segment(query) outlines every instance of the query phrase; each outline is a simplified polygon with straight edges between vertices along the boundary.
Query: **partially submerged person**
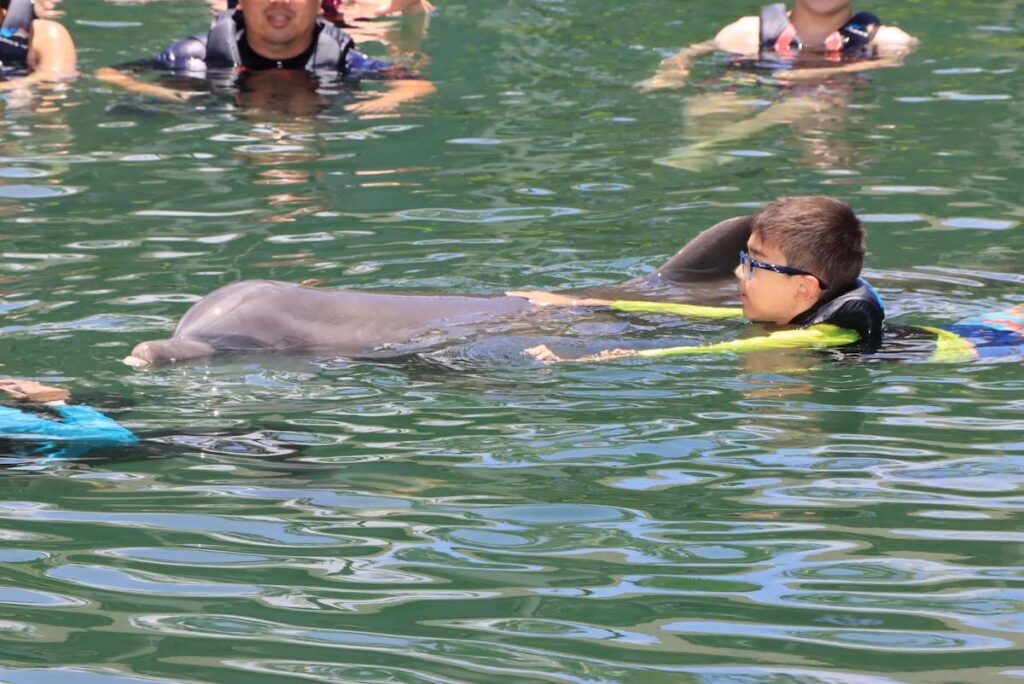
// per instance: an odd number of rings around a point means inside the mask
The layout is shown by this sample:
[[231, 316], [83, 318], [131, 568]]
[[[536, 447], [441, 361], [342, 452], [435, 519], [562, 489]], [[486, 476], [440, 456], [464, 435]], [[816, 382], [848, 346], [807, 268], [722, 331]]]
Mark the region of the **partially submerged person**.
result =
[[[279, 71], [304, 70], [320, 76], [351, 81], [367, 78], [387, 80], [388, 92], [353, 106], [356, 111], [388, 111], [403, 102], [426, 96], [435, 90], [433, 85], [389, 63], [371, 58], [357, 50], [351, 36], [322, 17], [321, 0], [239, 0], [237, 8], [218, 14], [208, 31], [177, 41], [144, 65], [163, 69], [179, 75], [209, 79], [224, 74], [232, 81], [240, 74], [257, 71]], [[101, 68], [96, 75], [102, 80], [137, 92], [167, 99], [188, 99], [193, 93], [139, 80], [125, 71], [113, 68]]]
[[[605, 307], [622, 312], [668, 313], [695, 318], [746, 318], [769, 325], [770, 334], [710, 345], [657, 349], [616, 351], [601, 357], [644, 356], [753, 351], [777, 348], [856, 347], [861, 350], [876, 351], [883, 340], [884, 307], [877, 293], [860, 275], [865, 253], [865, 230], [850, 207], [838, 200], [818, 196], [781, 198], [754, 215], [726, 220], [698, 235], [643, 283], [649, 289], [665, 283], [687, 284], [737, 275], [742, 308], [704, 306], [666, 302], [587, 298], [542, 292], [511, 292], [503, 296], [416, 295], [318, 289], [274, 281], [243, 281], [220, 288], [189, 308], [171, 338], [139, 343], [125, 362], [133, 366], [188, 360], [229, 351], [272, 351], [329, 353], [358, 358], [393, 358], [453, 343], [470, 331], [488, 329], [498, 320], [523, 318], [543, 306]], [[1024, 350], [1024, 306], [1020, 312], [1001, 313], [1004, 329], [981, 320], [943, 329], [923, 328], [924, 334], [939, 345], [933, 361], [963, 360], [1001, 350]], [[531, 350], [540, 360], [559, 360], [549, 348]], [[1021, 319], [1017, 328], [1010, 327], [1015, 315]]]
[[[89, 443], [95, 445], [133, 445], [139, 440], [133, 433], [98, 411], [88, 406], [65, 403], [70, 399], [70, 393], [64, 389], [30, 380], [14, 379], [0, 379], [0, 394], [5, 394], [11, 400], [28, 406], [32, 410], [0, 405], [0, 439], [27, 440], [32, 441]], [[48, 417], [43, 412], [53, 414]]]
[[[324, 18], [333, 22], [344, 22], [346, 13], [349, 20], [392, 16], [396, 14], [415, 16], [429, 13], [434, 10], [434, 5], [428, 0], [323, 0]], [[207, 0], [216, 10], [234, 9], [238, 4], [240, 0]]]
[[[876, 352], [883, 343], [884, 304], [875, 289], [860, 276], [865, 254], [865, 230], [850, 206], [825, 196], [784, 197], [762, 208], [747, 224], [720, 225], [701, 234], [695, 241], [709, 244], [704, 256], [709, 272], [724, 272], [734, 270], [742, 307], [692, 307], [656, 302], [625, 302], [538, 292], [510, 292], [541, 306], [572, 306], [609, 307], [622, 311], [666, 313], [709, 318], [741, 317], [766, 326], [768, 334], [707, 345], [644, 349], [613, 349], [582, 359], [589, 361], [631, 356], [652, 357], [731, 352], [747, 352], [787, 348], [837, 348], [855, 345], [859, 351]], [[949, 362], [988, 358], [1020, 359], [1024, 351], [1024, 305], [971, 318], [951, 326], [903, 328], [899, 334], [930, 338], [935, 343], [930, 361]], [[526, 351], [535, 358], [547, 362], [564, 360], [543, 344]], [[745, 247], [725, 257], [741, 241]]]
[[[839, 71], [860, 71], [894, 65], [918, 41], [900, 28], [884, 24], [876, 15], [865, 12], [853, 14], [853, 0], [795, 0], [792, 11], [788, 11], [784, 3], [765, 5], [758, 16], [745, 16], [721, 29], [712, 40], [691, 45], [663, 61], [653, 77], [637, 85], [642, 90], [680, 87], [685, 83], [694, 59], [717, 50], [741, 57], [764, 60], [771, 66], [787, 68], [785, 76], [789, 78], [806, 78]], [[801, 62], [808, 62], [820, 67], [801, 70]], [[834, 64], [820, 69], [822, 59]]]
[[[15, 76], [0, 82], [0, 90], [9, 90], [27, 86], [37, 82], [67, 79], [75, 75], [77, 55], [73, 40], [65, 27], [56, 21], [42, 18], [36, 13], [36, 4], [31, 0], [0, 0], [0, 74]], [[39, 3], [41, 15], [53, 6], [52, 0], [44, 0]]]
[[[717, 317], [742, 317], [772, 326], [792, 326], [806, 329], [808, 334], [784, 337], [799, 346], [836, 346], [860, 341], [870, 348], [877, 348], [881, 342], [884, 307], [876, 291], [860, 275], [865, 254], [865, 231], [851, 208], [843, 202], [823, 196], [781, 198], [761, 209], [747, 225], [738, 224], [699, 237], [714, 246], [741, 244], [742, 248], [730, 254], [723, 250], [710, 250], [708, 267], [724, 274], [733, 269], [737, 277], [742, 308], [725, 307], [708, 310], [707, 315]], [[614, 306], [615, 302], [591, 298], [582, 299], [540, 292], [516, 292], [538, 305], [575, 306]], [[673, 305], [634, 302], [633, 310], [672, 311]], [[559, 360], [547, 348], [534, 348], [529, 352], [543, 360]], [[619, 350], [615, 355], [652, 355], [650, 351]], [[758, 344], [745, 339], [747, 345]]]
[[[818, 168], [862, 162], [828, 131], [842, 127], [853, 86], [865, 79], [861, 72], [898, 65], [917, 41], [898, 27], [887, 25], [872, 13], [854, 13], [852, 0], [795, 0], [791, 13], [782, 2], [764, 6], [758, 16], [745, 16], [720, 30], [714, 39], [692, 45], [661, 62], [654, 76], [637, 84], [639, 91], [680, 88], [686, 84], [695, 60], [711, 52], [728, 53], [732, 67], [686, 98], [684, 110], [686, 136], [694, 141], [656, 160], [661, 165], [693, 171], [704, 171], [713, 160], [732, 161], [735, 157], [714, 154], [722, 145], [746, 139], [776, 126], [787, 125], [802, 132], [795, 142], [804, 150], [805, 162]], [[763, 75], [767, 75], [769, 84], [777, 87], [766, 98]]]

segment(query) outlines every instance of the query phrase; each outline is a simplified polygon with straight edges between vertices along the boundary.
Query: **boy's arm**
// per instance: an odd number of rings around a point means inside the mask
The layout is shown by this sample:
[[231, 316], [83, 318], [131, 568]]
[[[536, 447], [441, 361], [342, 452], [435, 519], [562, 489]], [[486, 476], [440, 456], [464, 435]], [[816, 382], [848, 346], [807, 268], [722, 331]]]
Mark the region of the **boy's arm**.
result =
[[[705, 345], [685, 346], [639, 350], [617, 349], [609, 350], [575, 360], [582, 361], [600, 361], [631, 356], [658, 358], [662, 357], [724, 353], [747, 353], [761, 351], [783, 349], [817, 349], [837, 347], [856, 343], [860, 339], [857, 332], [829, 324], [820, 324], [806, 328], [778, 331], [766, 335]], [[526, 350], [526, 353], [544, 362], [564, 361], [544, 345]]]
[[625, 300], [615, 300], [577, 297], [569, 295], [539, 291], [508, 291], [505, 295], [525, 298], [535, 306], [552, 306], [571, 307], [575, 306], [594, 307], [606, 307], [617, 311], [632, 312], [660, 313], [699, 318], [718, 319], [731, 318], [739, 318], [744, 315], [741, 307], [717, 307], [678, 303]]
[[0, 391], [6, 394], [16, 401], [22, 401], [34, 403], [45, 403], [55, 401], [64, 401], [70, 398], [70, 393], [65, 389], [31, 380], [3, 379], [0, 383]]
[[170, 101], [186, 101], [197, 93], [138, 80], [127, 68], [142, 65], [166, 72], [199, 77], [204, 76], [206, 71], [206, 42], [197, 36], [190, 36], [176, 41], [151, 60], [147, 60], [117, 67], [102, 67], [93, 74], [101, 81], [123, 89], [149, 96]]
[[713, 40], [691, 45], [661, 62], [654, 76], [636, 84], [636, 89], [644, 93], [660, 89], [683, 87], [688, 77], [692, 62], [697, 58], [712, 51], [718, 50], [740, 54], [751, 54], [757, 52], [760, 27], [760, 17], [752, 16], [742, 18], [722, 29]]

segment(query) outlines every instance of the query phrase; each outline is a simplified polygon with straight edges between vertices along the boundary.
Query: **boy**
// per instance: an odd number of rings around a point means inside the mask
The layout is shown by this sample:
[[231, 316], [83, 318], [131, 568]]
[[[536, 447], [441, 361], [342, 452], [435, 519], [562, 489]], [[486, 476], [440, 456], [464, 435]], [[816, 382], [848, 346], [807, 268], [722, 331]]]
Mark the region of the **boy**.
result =
[[716, 50], [748, 57], [765, 57], [791, 65], [802, 55], [811, 54], [835, 63], [847, 58], [878, 57], [871, 61], [857, 61], [838, 66], [786, 70], [784, 76], [789, 79], [808, 78], [841, 71], [859, 71], [897, 65], [898, 58], [919, 41], [897, 27], [884, 25], [874, 15], [867, 13], [853, 14], [852, 0], [795, 0], [793, 10], [787, 13], [785, 5], [780, 3], [765, 6], [758, 16], [745, 16], [720, 30], [713, 40], [691, 45], [663, 61], [654, 76], [636, 85], [642, 91], [681, 87], [687, 79], [692, 62], [698, 57]]
[[[581, 360], [589, 361], [630, 356], [653, 357], [790, 348], [829, 348], [859, 343], [864, 350], [875, 351], [881, 345], [885, 312], [878, 293], [860, 275], [865, 253], [865, 231], [849, 205], [825, 196], [783, 197], [771, 203], [746, 222], [735, 219], [706, 230], [682, 249], [662, 270], [672, 269], [673, 262], [685, 261], [685, 274], [713, 274], [723, 266], [734, 266], [742, 308], [708, 307], [650, 302], [615, 301], [537, 292], [508, 292], [539, 306], [602, 306], [621, 311], [674, 313], [691, 317], [722, 318], [741, 317], [773, 327], [786, 326], [766, 335], [715, 344], [639, 350], [613, 349]], [[904, 337], [926, 337], [935, 343], [929, 362], [963, 362], [981, 359], [1018, 361], [1024, 356], [1024, 304], [1007, 310], [988, 313], [942, 327], [909, 327], [900, 331]], [[563, 361], [543, 344], [525, 351], [543, 362]], [[746, 247], [730, 260], [728, 253], [744, 240]]]
[[[704, 347], [679, 347], [676, 353], [698, 353], [702, 351], [750, 350], [760, 348], [837, 346], [860, 341], [868, 348], [877, 348], [881, 341], [884, 308], [875, 290], [860, 277], [865, 253], [865, 230], [849, 205], [826, 196], [782, 197], [758, 212], [749, 226], [738, 224], [729, 227], [730, 234], [700, 235], [699, 240], [736, 244], [736, 231], [749, 231], [744, 250], [732, 258], [735, 269], [742, 309], [717, 308], [679, 311], [690, 315], [714, 317], [737, 315], [772, 326], [799, 326], [799, 330]], [[539, 292], [512, 292], [508, 294], [526, 297], [534, 305], [577, 306], [612, 306], [620, 310], [644, 311], [644, 303], [585, 299]], [[600, 358], [637, 355], [644, 356], [670, 355], [670, 350], [615, 350], [601, 354]], [[544, 362], [561, 360], [543, 344], [526, 351]], [[650, 303], [648, 310], [671, 312], [676, 306]]]

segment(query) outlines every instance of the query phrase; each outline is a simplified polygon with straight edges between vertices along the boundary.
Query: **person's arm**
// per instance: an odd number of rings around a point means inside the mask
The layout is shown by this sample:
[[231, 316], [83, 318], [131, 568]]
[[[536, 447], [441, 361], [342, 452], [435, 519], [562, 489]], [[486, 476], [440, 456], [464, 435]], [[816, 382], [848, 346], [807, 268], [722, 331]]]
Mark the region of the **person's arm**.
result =
[[433, 4], [428, 0], [390, 0], [388, 6], [380, 10], [375, 11], [375, 16], [380, 17], [386, 16], [397, 13], [408, 14], [413, 15], [433, 12], [434, 8]]
[[6, 394], [14, 400], [35, 403], [45, 403], [55, 401], [64, 401], [70, 398], [70, 394], [66, 389], [29, 380], [11, 379], [1, 379], [0, 384], [0, 391]]
[[436, 87], [426, 79], [415, 78], [415, 74], [404, 68], [385, 61], [372, 58], [352, 48], [346, 56], [347, 77], [354, 79], [382, 80], [387, 82], [388, 91], [350, 106], [348, 110], [359, 113], [388, 113], [394, 111], [400, 104], [425, 97], [436, 92]]
[[0, 82], [0, 91], [11, 90], [21, 88], [45, 81], [54, 81], [74, 77], [76, 73], [76, 65], [77, 57], [74, 43], [66, 28], [54, 21], [37, 19], [33, 21], [28, 56], [28, 65], [32, 72], [27, 76]]
[[702, 55], [718, 50], [740, 54], [749, 54], [757, 51], [760, 22], [759, 17], [744, 17], [722, 29], [712, 40], [691, 45], [662, 61], [654, 76], [636, 84], [635, 88], [642, 92], [650, 92], [655, 90], [680, 88], [686, 83], [693, 61]]
[[60, 4], [60, 0], [35, 0], [34, 5], [35, 14], [38, 19], [55, 19], [63, 15], [62, 11], [57, 10], [57, 6]]
[[739, 307], [714, 307], [681, 303], [628, 300], [615, 300], [577, 297], [569, 295], [540, 291], [508, 291], [505, 295], [525, 298], [534, 306], [585, 307], [605, 307], [616, 311], [646, 313], [659, 313], [698, 318], [713, 319], [742, 318], [743, 310]]
[[349, 111], [364, 114], [376, 113], [380, 114], [393, 112], [403, 103], [423, 98], [436, 92], [436, 87], [427, 80], [400, 79], [386, 82], [387, 91], [367, 100], [356, 103], [348, 107]]
[[[806, 328], [778, 331], [766, 335], [705, 345], [683, 346], [639, 350], [621, 349], [608, 350], [574, 360], [587, 362], [607, 360], [626, 357], [636, 357], [657, 358], [687, 355], [701, 355], [723, 353], [747, 353], [770, 350], [787, 349], [817, 349], [839, 347], [856, 343], [860, 338], [857, 332], [829, 324], [821, 324]], [[567, 360], [559, 357], [544, 345], [525, 350], [526, 353], [541, 361], [548, 363]]]
[[10, 407], [0, 406], [0, 436], [110, 444], [130, 445], [138, 443], [138, 437], [115, 421], [89, 406], [64, 404], [71, 394], [65, 389], [29, 380], [6, 379], [0, 381], [0, 390], [16, 401], [26, 403], [47, 405], [61, 417], [61, 421], [49, 420], [33, 413]]
[[111, 67], [102, 67], [95, 72], [96, 78], [104, 82], [129, 91], [169, 101], [186, 101], [196, 93], [171, 88], [157, 84], [140, 81], [130, 74]]
[[895, 26], [881, 26], [871, 44], [877, 50], [877, 58], [839, 65], [833, 67], [798, 69], [792, 69], [775, 72], [774, 76], [782, 80], [796, 81], [813, 80], [841, 73], [856, 73], [885, 68], [902, 66], [905, 58], [920, 41]]

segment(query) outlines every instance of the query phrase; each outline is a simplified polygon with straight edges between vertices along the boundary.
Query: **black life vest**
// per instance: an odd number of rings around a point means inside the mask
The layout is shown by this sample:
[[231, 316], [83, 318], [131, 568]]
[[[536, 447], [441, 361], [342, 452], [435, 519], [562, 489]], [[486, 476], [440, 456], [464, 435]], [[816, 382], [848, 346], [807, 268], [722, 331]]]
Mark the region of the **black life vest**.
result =
[[[244, 62], [238, 48], [238, 39], [244, 39], [245, 26], [242, 11], [230, 10], [217, 14], [205, 39], [205, 65], [211, 68], [238, 68], [247, 66]], [[305, 66], [306, 71], [330, 71], [344, 74], [346, 70], [346, 58], [349, 51], [354, 48], [354, 42], [350, 36], [334, 25], [318, 17], [317, 22], [318, 28], [316, 44]]]
[[0, 28], [0, 67], [14, 68], [27, 66], [32, 23], [36, 18], [33, 0], [10, 0], [5, 18]]
[[878, 292], [864, 279], [858, 278], [852, 287], [842, 294], [829, 300], [823, 301], [795, 318], [789, 323], [803, 327], [826, 323], [856, 331], [860, 336], [862, 345], [869, 351], [877, 350], [882, 341], [883, 325], [885, 318], [884, 305]]
[[[859, 12], [825, 40], [825, 57], [833, 62], [848, 57], [869, 57], [870, 44], [882, 24], [877, 16], [868, 12]], [[790, 21], [787, 8], [784, 3], [774, 3], [763, 7], [760, 12], [759, 46], [762, 57], [769, 55], [791, 57], [803, 47]]]

